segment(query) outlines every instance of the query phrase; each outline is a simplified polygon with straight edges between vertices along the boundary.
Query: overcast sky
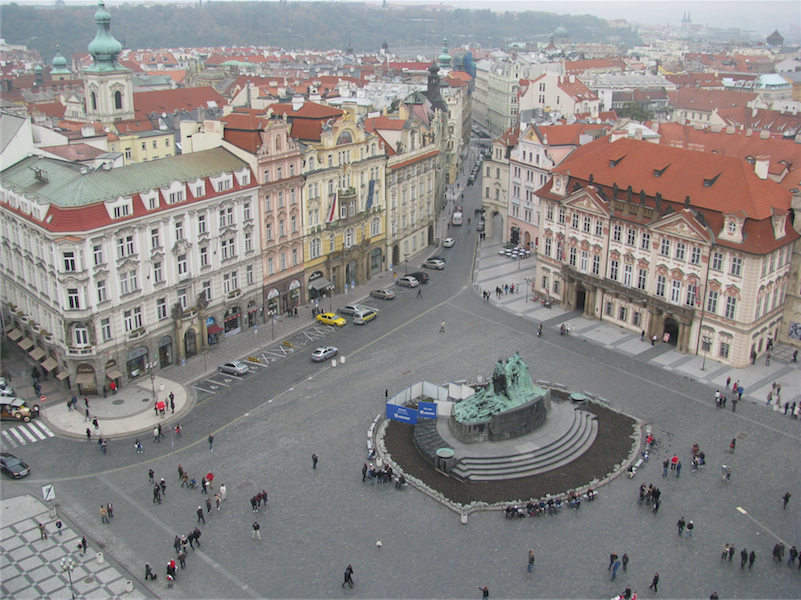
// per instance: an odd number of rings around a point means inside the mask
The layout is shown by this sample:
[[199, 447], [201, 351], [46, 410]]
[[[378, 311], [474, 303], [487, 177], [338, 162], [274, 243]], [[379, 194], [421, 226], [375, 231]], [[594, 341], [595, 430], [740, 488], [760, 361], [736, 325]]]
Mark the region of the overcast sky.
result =
[[[462, 8], [488, 8], [498, 11], [523, 11], [528, 10], [543, 11], [561, 14], [591, 14], [606, 19], [623, 19], [649, 25], [678, 25], [684, 13], [690, 11], [693, 23], [722, 28], [738, 28], [766, 35], [777, 29], [787, 38], [799, 39], [801, 35], [801, 3], [797, 0], [757, 0], [743, 1], [709, 0], [700, 1], [598, 0], [563, 1], [539, 0], [390, 0], [391, 4], [409, 3], [435, 5], [440, 3]], [[52, 5], [53, 1], [31, 0], [16, 0], [19, 4]], [[67, 4], [95, 4], [97, 0], [67, 0]], [[117, 0], [106, 0], [109, 7], [123, 2]], [[364, 0], [369, 4], [380, 4], [382, 0]], [[1, 5], [8, 0], [0, 0]], [[137, 0], [127, 0], [133, 4]], [[174, 0], [154, 0], [169, 2]]]

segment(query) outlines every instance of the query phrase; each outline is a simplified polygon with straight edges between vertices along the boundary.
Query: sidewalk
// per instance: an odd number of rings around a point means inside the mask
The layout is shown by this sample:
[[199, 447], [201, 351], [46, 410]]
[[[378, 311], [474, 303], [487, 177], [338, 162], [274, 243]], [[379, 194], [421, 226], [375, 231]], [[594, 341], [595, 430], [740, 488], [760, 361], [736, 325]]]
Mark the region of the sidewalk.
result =
[[[477, 253], [474, 281], [482, 290], [489, 290], [492, 303], [532, 321], [532, 332], [540, 321], [550, 337], [556, 334], [563, 323], [569, 326], [571, 336], [580, 336], [608, 349], [635, 357], [669, 371], [704, 382], [726, 394], [726, 379], [731, 376], [731, 385], [738, 381], [745, 390], [742, 398], [765, 406], [767, 395], [774, 381], [781, 384], [782, 403], [801, 402], [801, 363], [791, 363], [793, 347], [777, 344], [771, 352], [771, 366], [765, 366], [763, 357], [755, 364], [739, 370], [718, 362], [709, 354], [704, 361], [704, 355], [682, 354], [671, 345], [660, 343], [652, 347], [649, 341], [640, 341], [640, 334], [603, 321], [584, 318], [581, 311], [566, 311], [555, 304], [549, 310], [529, 296], [526, 302], [526, 277], [536, 276], [536, 258], [516, 260], [497, 254], [504, 244], [493, 239], [482, 241]], [[498, 299], [494, 292], [496, 286], [502, 287], [508, 284], [520, 285], [521, 293], [505, 294]], [[772, 405], [772, 409], [778, 412], [779, 406]]]
[[[4, 598], [70, 598], [71, 593], [68, 573], [61, 569], [61, 560], [67, 558], [73, 560], [74, 568], [71, 574], [73, 586], [72, 597], [89, 598], [107, 598], [144, 599], [151, 595], [146, 590], [114, 561], [109, 564], [109, 558], [89, 539], [86, 554], [82, 557], [77, 548], [84, 533], [75, 530], [69, 521], [63, 517], [59, 517], [63, 524], [60, 536], [55, 525], [56, 518], [51, 518], [48, 507], [33, 497], [29, 495], [0, 500], [0, 510], [3, 516], [0, 532], [0, 545], [4, 549], [2, 565], [0, 569], [0, 595]], [[38, 526], [39, 522], [46, 526], [48, 538], [42, 540]]]

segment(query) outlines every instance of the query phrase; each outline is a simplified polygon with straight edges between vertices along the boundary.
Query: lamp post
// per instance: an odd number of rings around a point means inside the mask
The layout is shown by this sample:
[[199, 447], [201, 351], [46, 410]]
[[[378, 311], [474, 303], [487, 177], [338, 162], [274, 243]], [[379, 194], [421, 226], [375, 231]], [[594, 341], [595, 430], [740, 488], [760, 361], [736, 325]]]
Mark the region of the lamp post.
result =
[[405, 273], [405, 275], [408, 275], [408, 252], [404, 252]]
[[75, 561], [70, 557], [65, 557], [61, 559], [60, 564], [62, 570], [68, 573], [70, 588], [72, 595], [72, 600], [75, 600], [75, 596], [73, 584], [71, 575], [75, 567]]
[[[152, 391], [153, 398], [157, 400], [155, 389], [155, 377], [153, 373], [153, 369], [157, 366], [157, 361], [146, 363], [145, 367], [148, 369], [150, 376]], [[205, 367], [205, 362], [204, 365]]]
[[525, 282], [526, 286], [526, 296], [525, 301], [527, 304], [528, 298], [528, 292], [531, 284], [532, 278], [531, 276], [524, 276], [523, 278]]
[[707, 353], [711, 346], [711, 338], [707, 336], [704, 336], [702, 342], [702, 346], [704, 353], [704, 357], [701, 370], [705, 370], [705, 364]]
[[329, 299], [329, 312], [333, 312], [332, 303], [332, 299], [333, 295], [334, 287], [333, 285], [329, 285], [326, 289]]

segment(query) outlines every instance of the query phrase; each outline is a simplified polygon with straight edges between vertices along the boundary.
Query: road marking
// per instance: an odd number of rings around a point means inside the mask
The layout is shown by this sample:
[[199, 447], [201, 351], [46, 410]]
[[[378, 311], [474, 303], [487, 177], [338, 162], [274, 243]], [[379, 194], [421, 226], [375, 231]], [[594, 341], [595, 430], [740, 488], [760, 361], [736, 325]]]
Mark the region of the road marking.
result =
[[32, 435], [29, 431], [27, 427], [28, 426], [20, 426], [22, 427], [17, 427], [16, 430], [21, 432], [22, 433], [27, 437], [30, 442], [34, 442], [38, 441], [37, 438]]
[[8, 442], [14, 448], [18, 447], [18, 446], [17, 442], [13, 439], [7, 430], [3, 430], [2, 435]]
[[738, 506], [737, 509], [738, 511], [747, 517], [756, 524], [769, 534], [775, 538], [778, 542], [783, 542], [782, 538], [777, 534], [762, 523], [749, 514], [748, 511], [743, 508]]
[[204, 392], [216, 395], [216, 392], [209, 390], [204, 389], [197, 385], [193, 386], [195, 387], [199, 390]]
[[34, 434], [41, 440], [47, 439], [48, 436], [44, 433], [40, 431], [36, 425], [32, 422], [30, 424], [29, 422], [29, 427]]
[[8, 430], [9, 433], [15, 437], [20, 445], [24, 445], [27, 443], [17, 431], [16, 428], [14, 429]]

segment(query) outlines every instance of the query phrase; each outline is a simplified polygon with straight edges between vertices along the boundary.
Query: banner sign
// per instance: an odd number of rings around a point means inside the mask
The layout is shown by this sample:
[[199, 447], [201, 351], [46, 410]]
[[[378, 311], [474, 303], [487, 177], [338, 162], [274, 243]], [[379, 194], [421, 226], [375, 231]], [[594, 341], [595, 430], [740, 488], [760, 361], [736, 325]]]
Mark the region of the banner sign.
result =
[[393, 404], [386, 404], [386, 414], [387, 418], [410, 424], [416, 424], [418, 415], [417, 410]]
[[437, 404], [434, 402], [429, 402], [420, 401], [418, 404], [419, 418], [437, 418]]

